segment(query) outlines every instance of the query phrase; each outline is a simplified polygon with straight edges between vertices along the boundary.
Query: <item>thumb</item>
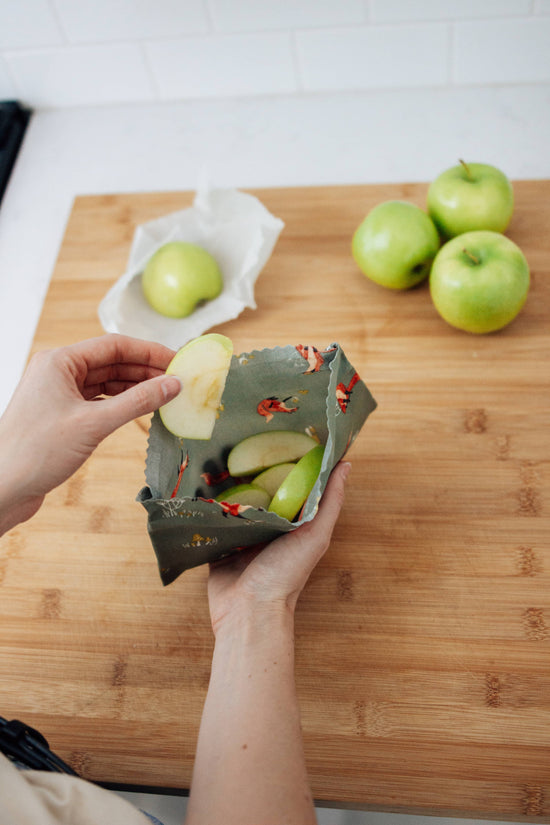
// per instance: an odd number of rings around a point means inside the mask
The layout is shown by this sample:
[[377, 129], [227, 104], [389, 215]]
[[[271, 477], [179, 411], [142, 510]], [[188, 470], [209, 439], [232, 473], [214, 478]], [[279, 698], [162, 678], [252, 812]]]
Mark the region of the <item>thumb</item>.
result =
[[318, 513], [311, 523], [320, 534], [325, 534], [330, 538], [344, 502], [344, 491], [345, 483], [352, 465], [346, 461], [340, 461], [336, 466], [331, 474], [321, 502]]
[[176, 397], [181, 389], [180, 379], [173, 375], [162, 375], [144, 381], [126, 390], [118, 395], [105, 399], [98, 406], [101, 410], [104, 437], [130, 421], [157, 410], [161, 406]]

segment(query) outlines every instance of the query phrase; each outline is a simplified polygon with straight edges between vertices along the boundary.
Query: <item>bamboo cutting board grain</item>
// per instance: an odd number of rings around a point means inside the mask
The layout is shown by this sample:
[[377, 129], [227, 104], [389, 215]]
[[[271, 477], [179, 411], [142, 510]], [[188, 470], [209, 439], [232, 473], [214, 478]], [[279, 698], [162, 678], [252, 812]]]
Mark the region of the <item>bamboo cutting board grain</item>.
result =
[[[307, 759], [315, 798], [341, 806], [549, 821], [550, 804], [550, 181], [523, 181], [515, 184], [517, 207], [508, 235], [522, 247], [532, 268], [532, 289], [523, 313], [502, 333], [478, 338], [452, 329], [435, 314], [426, 285], [407, 293], [392, 293], [366, 281], [349, 254], [352, 233], [368, 210], [383, 199], [402, 198], [425, 205], [426, 186], [414, 184], [260, 190], [254, 193], [287, 225], [256, 287], [257, 308], [216, 329], [233, 338], [236, 352], [281, 344], [340, 344], [380, 404], [351, 450], [352, 469], [345, 504], [330, 550], [312, 576], [298, 606], [296, 668]], [[146, 514], [133, 499], [143, 483], [148, 420], [142, 418], [110, 436], [71, 480], [51, 494], [37, 517], [6, 535], [0, 545], [0, 714], [23, 719], [43, 731], [54, 747], [87, 778], [103, 782], [178, 790], [189, 788], [198, 725], [209, 677], [212, 642], [205, 590], [206, 568], [194, 569], [163, 590], [146, 530]], [[124, 269], [136, 225], [191, 204], [191, 192], [80, 197], [75, 201], [35, 339], [34, 350], [65, 344], [101, 333], [96, 306]]]

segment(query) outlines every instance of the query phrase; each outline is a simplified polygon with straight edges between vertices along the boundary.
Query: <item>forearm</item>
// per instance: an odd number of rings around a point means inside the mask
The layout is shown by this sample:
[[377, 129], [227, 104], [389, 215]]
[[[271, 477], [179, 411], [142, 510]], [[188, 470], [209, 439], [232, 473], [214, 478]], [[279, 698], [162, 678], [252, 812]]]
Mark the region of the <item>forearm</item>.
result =
[[294, 680], [293, 614], [283, 608], [255, 617], [252, 613], [218, 632], [213, 660], [210, 684], [201, 723], [188, 811], [188, 825], [242, 825], [246, 823], [305, 825], [316, 821], [305, 765], [298, 705]]

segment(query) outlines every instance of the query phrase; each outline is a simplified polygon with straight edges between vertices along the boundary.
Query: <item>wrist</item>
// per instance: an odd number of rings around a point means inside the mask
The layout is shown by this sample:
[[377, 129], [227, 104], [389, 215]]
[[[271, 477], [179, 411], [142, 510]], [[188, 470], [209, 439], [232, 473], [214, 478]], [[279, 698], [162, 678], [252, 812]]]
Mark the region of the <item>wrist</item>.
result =
[[0, 462], [0, 535], [2, 535], [20, 523], [27, 520], [33, 516], [41, 506], [44, 496], [29, 492], [28, 480], [18, 461], [16, 456], [10, 457], [9, 446], [3, 453]]
[[213, 622], [213, 628], [217, 643], [239, 640], [248, 643], [261, 643], [264, 639], [271, 640], [280, 636], [293, 638], [294, 630], [294, 611], [285, 601], [259, 602], [252, 597], [243, 600], [226, 614]]
[[31, 518], [39, 509], [43, 501], [43, 497], [37, 496], [33, 497], [20, 495], [6, 490], [0, 486], [0, 536], [9, 531], [17, 525]]

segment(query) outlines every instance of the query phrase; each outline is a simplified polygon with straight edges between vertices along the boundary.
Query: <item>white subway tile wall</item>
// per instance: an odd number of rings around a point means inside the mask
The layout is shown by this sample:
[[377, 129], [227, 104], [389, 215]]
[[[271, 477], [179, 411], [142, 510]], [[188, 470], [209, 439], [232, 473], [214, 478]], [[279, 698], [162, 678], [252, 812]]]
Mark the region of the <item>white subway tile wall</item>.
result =
[[143, 101], [262, 96], [373, 89], [548, 83], [550, 79], [550, 0], [0, 0], [0, 99], [16, 97], [34, 108], [42, 108]]
[[145, 45], [146, 53], [162, 99], [171, 99], [289, 93], [297, 90], [290, 35], [283, 32], [260, 32], [229, 35], [217, 35], [150, 42]]
[[17, 94], [14, 83], [9, 73], [4, 59], [0, 56], [0, 99], [7, 99], [16, 97]]

